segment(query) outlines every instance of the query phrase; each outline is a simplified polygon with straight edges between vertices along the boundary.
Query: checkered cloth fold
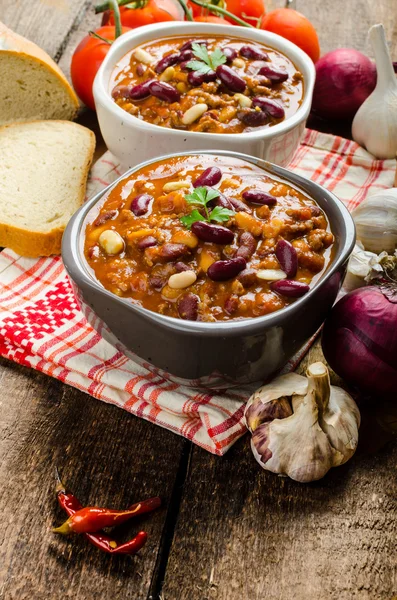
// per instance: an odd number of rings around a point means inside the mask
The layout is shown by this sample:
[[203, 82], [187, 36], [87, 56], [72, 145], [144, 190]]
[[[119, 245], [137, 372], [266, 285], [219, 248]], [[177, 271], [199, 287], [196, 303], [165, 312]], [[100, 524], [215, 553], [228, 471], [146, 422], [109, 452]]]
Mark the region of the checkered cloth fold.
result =
[[[151, 365], [133, 362], [106, 342], [89, 326], [78, 307], [60, 257], [33, 259], [23, 258], [6, 248], [0, 255], [0, 355], [23, 365], [37, 369], [106, 402], [114, 404], [136, 415], [164, 427], [189, 439], [212, 453], [223, 455], [245, 430], [242, 420], [245, 401], [253, 391], [251, 385], [218, 393], [188, 387], [167, 379]], [[290, 166], [291, 170], [308, 177], [332, 191], [351, 209], [358, 205], [369, 193], [392, 186], [395, 167], [395, 161], [377, 161], [355, 143], [342, 138], [307, 130]], [[113, 181], [120, 175], [119, 166], [108, 152], [93, 166], [87, 194], [92, 195]], [[301, 356], [297, 356], [287, 365], [286, 370], [292, 370]]]

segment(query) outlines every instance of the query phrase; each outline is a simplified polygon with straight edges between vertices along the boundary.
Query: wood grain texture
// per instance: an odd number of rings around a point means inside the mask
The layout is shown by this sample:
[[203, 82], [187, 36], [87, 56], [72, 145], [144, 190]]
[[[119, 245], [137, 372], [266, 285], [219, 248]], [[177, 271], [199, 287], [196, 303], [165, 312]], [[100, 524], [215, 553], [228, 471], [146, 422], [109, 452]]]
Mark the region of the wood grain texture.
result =
[[0, 0], [0, 20], [12, 29], [36, 43], [46, 51], [56, 61], [62, 53], [69, 31], [73, 29], [75, 22], [79, 22], [81, 13], [85, 13], [87, 5], [92, 3], [88, 0]]
[[351, 47], [372, 55], [367, 39], [368, 30], [374, 23], [383, 23], [385, 27], [387, 36], [394, 59], [397, 60], [397, 6], [395, 0], [334, 0], [330, 3], [319, 0], [296, 0], [296, 8], [311, 20], [318, 31], [322, 54], [338, 47]]
[[[321, 481], [304, 485], [262, 470], [254, 460], [246, 437], [239, 441], [223, 459], [209, 456], [194, 447], [161, 597], [165, 600], [239, 600], [243, 599], [258, 600], [390, 600], [397, 591], [397, 479], [394, 472], [397, 459], [397, 442], [376, 424], [372, 407], [361, 406], [363, 422], [360, 432], [360, 446], [355, 456], [344, 466], [334, 469]], [[300, 367], [303, 372], [309, 363], [324, 358], [317, 343]]]
[[[0, 360], [0, 600], [54, 600], [61, 597], [82, 599], [173, 600], [388, 600], [397, 595], [396, 551], [397, 441], [377, 425], [373, 408], [362, 405], [363, 423], [360, 432], [360, 450], [348, 464], [332, 471], [322, 482], [304, 486], [262, 471], [253, 460], [247, 435], [223, 458], [216, 458], [172, 434], [33, 371]], [[165, 508], [143, 523], [150, 536], [140, 558], [107, 557], [80, 538], [65, 540], [51, 534], [51, 526], [61, 523], [64, 517], [53, 496], [53, 466], [57, 463], [67, 484], [84, 502], [124, 507], [138, 498], [158, 494], [164, 496]], [[93, 15], [93, 0], [0, 0], [0, 20], [48, 50], [68, 76], [72, 51], [88, 30], [99, 25], [100, 17]], [[395, 60], [397, 56], [397, 0], [332, 0], [296, 0], [296, 8], [306, 14], [318, 29], [323, 53], [337, 46], [352, 46], [365, 51], [367, 30], [375, 22], [384, 22]], [[84, 109], [79, 121], [98, 132], [95, 114]], [[119, 531], [125, 540], [139, 530], [139, 522], [133, 522]], [[299, 369], [322, 356], [317, 342]], [[347, 127], [327, 124], [328, 130], [345, 133]], [[268, 7], [284, 6], [284, 0], [269, 0]]]
[[[172, 505], [172, 490], [185, 441], [169, 432], [136, 418], [117, 408], [103, 403], [44, 375], [1, 360], [0, 367], [1, 411], [0, 419], [0, 599], [5, 600], [36, 600], [62, 598], [133, 600], [146, 598], [151, 585], [168, 510]], [[65, 484], [86, 504], [104, 506], [125, 507], [136, 501], [156, 495], [163, 497], [164, 507], [147, 518], [135, 519], [119, 529], [118, 537], [128, 539], [144, 527], [150, 538], [137, 557], [109, 557], [93, 547], [81, 536], [65, 539], [52, 533], [51, 528], [63, 522], [65, 515], [57, 505], [54, 490], [54, 465], [59, 467]]]

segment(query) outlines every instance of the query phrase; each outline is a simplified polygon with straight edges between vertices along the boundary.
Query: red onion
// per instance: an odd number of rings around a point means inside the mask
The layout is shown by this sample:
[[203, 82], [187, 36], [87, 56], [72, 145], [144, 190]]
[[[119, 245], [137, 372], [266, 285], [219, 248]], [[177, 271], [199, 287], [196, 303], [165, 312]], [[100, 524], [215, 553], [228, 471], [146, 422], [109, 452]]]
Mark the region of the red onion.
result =
[[360, 106], [375, 88], [376, 82], [376, 71], [375, 64], [365, 55], [353, 49], [341, 48], [326, 54], [316, 62], [316, 80], [313, 97], [312, 108], [317, 115], [327, 119], [352, 119]]
[[325, 323], [322, 338], [322, 345], [325, 358], [336, 373], [350, 384], [363, 392], [376, 398], [383, 397], [396, 398], [397, 394], [397, 283], [359, 288], [344, 296], [334, 307]]

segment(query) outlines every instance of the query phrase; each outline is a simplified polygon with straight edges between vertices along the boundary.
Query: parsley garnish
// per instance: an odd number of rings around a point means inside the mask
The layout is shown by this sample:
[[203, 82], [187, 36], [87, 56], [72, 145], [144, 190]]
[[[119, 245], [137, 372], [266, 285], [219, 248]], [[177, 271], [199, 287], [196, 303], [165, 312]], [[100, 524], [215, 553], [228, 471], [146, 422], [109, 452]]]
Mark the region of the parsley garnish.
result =
[[220, 223], [228, 221], [230, 217], [234, 215], [234, 211], [218, 206], [216, 206], [210, 213], [206, 204], [219, 197], [219, 191], [212, 188], [199, 187], [194, 190], [194, 192], [185, 196], [185, 198], [188, 204], [199, 206], [203, 208], [205, 213], [205, 217], [200, 213], [198, 209], [194, 209], [190, 214], [185, 216], [180, 219], [183, 225], [184, 225], [189, 229], [194, 222], [200, 221], [204, 221], [208, 222], [213, 221]]
[[194, 43], [192, 45], [193, 54], [200, 60], [192, 60], [187, 63], [187, 67], [194, 71], [197, 71], [201, 73], [206, 74], [212, 71], [215, 71], [217, 67], [223, 64], [227, 61], [226, 57], [218, 47], [210, 54], [209, 54], [206, 46]]

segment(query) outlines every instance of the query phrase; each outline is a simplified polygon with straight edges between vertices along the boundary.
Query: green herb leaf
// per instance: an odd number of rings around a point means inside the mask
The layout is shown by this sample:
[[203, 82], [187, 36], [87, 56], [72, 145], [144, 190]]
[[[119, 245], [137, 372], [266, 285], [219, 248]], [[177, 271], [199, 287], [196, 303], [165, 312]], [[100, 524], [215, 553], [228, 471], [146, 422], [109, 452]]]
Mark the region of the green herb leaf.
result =
[[197, 58], [205, 63], [210, 66], [210, 59], [207, 48], [206, 46], [201, 44], [195, 43], [192, 44], [192, 49], [193, 53]]
[[187, 67], [194, 71], [198, 71], [204, 74], [214, 70], [219, 66], [225, 63], [227, 60], [226, 56], [223, 54], [220, 48], [216, 48], [210, 55], [208, 52], [207, 47], [193, 42], [192, 47], [193, 54], [200, 60], [192, 60], [187, 63]]
[[195, 222], [200, 221], [204, 221], [206, 220], [204, 216], [196, 209], [190, 213], [190, 214], [180, 218], [180, 220], [184, 226], [190, 229], [192, 224]]
[[227, 59], [225, 55], [222, 52], [220, 48], [217, 48], [211, 53], [210, 58], [213, 68], [215, 71], [217, 67], [225, 63], [226, 63]]
[[201, 73], [206, 74], [212, 71], [212, 68], [200, 61], [194, 60], [188, 62], [186, 66], [190, 69], [194, 71], [197, 71]]
[[211, 188], [201, 187], [197, 187], [194, 192], [185, 196], [186, 201], [190, 204], [194, 204], [205, 207], [212, 200], [219, 197], [219, 191], [215, 189]]
[[234, 211], [229, 209], [218, 206], [216, 206], [211, 212], [209, 216], [210, 221], [214, 221], [220, 223], [228, 221], [235, 213]]

